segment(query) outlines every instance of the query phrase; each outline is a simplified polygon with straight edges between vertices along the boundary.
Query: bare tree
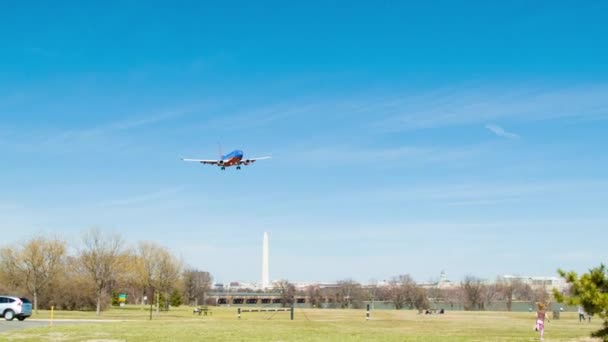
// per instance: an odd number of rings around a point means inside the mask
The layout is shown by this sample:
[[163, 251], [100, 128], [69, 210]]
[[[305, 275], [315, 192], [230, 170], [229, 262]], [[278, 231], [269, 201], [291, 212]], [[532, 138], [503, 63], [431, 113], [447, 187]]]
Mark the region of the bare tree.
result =
[[3, 271], [7, 273], [7, 278], [17, 285], [25, 285], [29, 293], [33, 296], [34, 303], [34, 310], [38, 313], [38, 299], [40, 294], [45, 291], [59, 271], [61, 270], [66, 252], [66, 243], [60, 240], [37, 237], [26, 242], [19, 248], [4, 247], [0, 253], [0, 257]]
[[[160, 247], [152, 243], [148, 242], [140, 242], [138, 246], [137, 253], [137, 257], [136, 261], [137, 265], [136, 269], [142, 285], [148, 288], [153, 288], [155, 285], [155, 281], [157, 277], [156, 273], [157, 273], [158, 268], [157, 264], [159, 259], [156, 257], [157, 251]], [[148, 299], [153, 301], [153, 298]]]
[[337, 282], [337, 291], [335, 295], [336, 303], [340, 305], [343, 308], [360, 308], [362, 305], [362, 301], [364, 298], [364, 293], [362, 290], [361, 284], [351, 279], [346, 279]]
[[143, 302], [143, 291], [145, 286], [140, 275], [140, 267], [139, 258], [133, 249], [129, 249], [120, 254], [120, 259], [121, 271], [117, 275], [115, 283], [111, 285], [113, 289], [121, 289], [121, 293], [125, 293], [129, 299], [129, 303], [139, 303]]
[[498, 282], [493, 282], [495, 283], [484, 284], [482, 294], [482, 309], [484, 310], [492, 305], [501, 295], [502, 287]]
[[516, 293], [516, 296], [517, 300], [524, 301], [533, 301], [535, 297], [535, 295], [534, 291], [530, 285], [526, 283], [523, 283], [522, 285]]
[[100, 315], [102, 295], [112, 281], [116, 279], [116, 275], [120, 268], [120, 263], [123, 243], [121, 237], [117, 235], [108, 235], [104, 236], [99, 229], [93, 228], [84, 235], [83, 242], [84, 248], [80, 251], [79, 256], [81, 266], [91, 279], [95, 285], [96, 301], [96, 316]]
[[369, 280], [369, 284], [366, 288], [366, 300], [370, 301], [371, 303], [372, 308], [374, 308], [374, 304], [377, 298], [377, 297], [381, 291], [380, 291], [377, 280], [373, 279]]
[[497, 281], [498, 287], [503, 300], [505, 300], [508, 311], [512, 311], [512, 304], [514, 300], [532, 300], [533, 296], [531, 287], [523, 282], [518, 278], [499, 278]]
[[157, 288], [164, 294], [165, 302], [164, 308], [168, 310], [169, 304], [170, 292], [176, 287], [179, 280], [182, 267], [180, 261], [169, 252], [166, 248], [162, 248], [162, 252], [158, 255], [159, 259], [158, 265], [159, 269], [157, 273], [158, 277], [156, 281]]
[[285, 307], [294, 303], [295, 292], [295, 286], [287, 280], [281, 280], [276, 284], [276, 288], [280, 293], [281, 298], [282, 306]]
[[415, 298], [416, 292], [416, 283], [410, 275], [406, 274], [394, 278], [389, 282], [389, 286], [388, 295], [391, 301], [395, 306], [396, 309], [398, 310], [402, 309], [407, 306], [411, 308], [415, 306], [413, 300]]
[[430, 308], [430, 303], [428, 298], [428, 294], [427, 290], [419, 286], [416, 286], [413, 293], [412, 303], [413, 307], [419, 310], [425, 310]]
[[544, 284], [541, 286], [539, 286], [532, 290], [532, 296], [535, 303], [542, 303], [547, 304], [550, 302], [551, 296], [546, 285]]
[[307, 286], [305, 292], [309, 302], [313, 308], [321, 308], [323, 303], [323, 295], [322, 295], [320, 287], [317, 285], [309, 285], [311, 286]]
[[[140, 266], [139, 271], [142, 282], [148, 287], [152, 287], [158, 295], [163, 294], [165, 298], [165, 307], [169, 307], [167, 305], [170, 292], [176, 285], [182, 268], [181, 262], [174, 257], [167, 249], [163, 247], [150, 242], [141, 242], [138, 249]], [[160, 303], [157, 303], [157, 314], [160, 309]]]
[[442, 295], [446, 303], [449, 304], [451, 309], [454, 309], [454, 306], [463, 301], [463, 297], [461, 288], [459, 287], [454, 287], [450, 288], [442, 289]]
[[194, 269], [187, 269], [183, 274], [183, 279], [184, 293], [186, 298], [195, 306], [199, 305], [199, 301], [204, 299], [206, 292], [211, 288], [212, 278], [209, 272], [202, 271]]
[[23, 274], [21, 270], [20, 264], [20, 260], [19, 251], [12, 247], [4, 247], [0, 249], [0, 274], [3, 286], [14, 287], [21, 283], [23, 278], [22, 276]]
[[447, 291], [443, 289], [436, 286], [433, 286], [427, 290], [428, 297], [433, 301], [436, 302], [441, 302], [446, 300], [447, 298]]
[[95, 310], [96, 306], [96, 297], [95, 284], [91, 278], [81, 265], [81, 260], [77, 257], [68, 255], [65, 259], [65, 265], [61, 273], [53, 281], [52, 292], [49, 304], [54, 305], [56, 309], [73, 310]]
[[461, 288], [464, 301], [463, 302], [465, 310], [479, 310], [483, 309], [484, 299], [484, 285], [481, 279], [468, 275], [464, 279], [461, 285]]

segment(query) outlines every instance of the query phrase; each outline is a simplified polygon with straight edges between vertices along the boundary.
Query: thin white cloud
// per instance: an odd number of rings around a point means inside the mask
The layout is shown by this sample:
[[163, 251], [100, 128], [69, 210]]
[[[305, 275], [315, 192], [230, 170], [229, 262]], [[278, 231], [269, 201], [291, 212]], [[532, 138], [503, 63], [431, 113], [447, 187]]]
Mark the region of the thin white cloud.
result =
[[509, 139], [519, 139], [520, 137], [519, 135], [511, 132], [506, 131], [504, 128], [498, 125], [494, 124], [487, 124], [485, 127], [496, 135], [500, 137], [503, 137]]
[[153, 115], [142, 117], [131, 118], [124, 120], [118, 121], [101, 127], [107, 130], [118, 130], [116, 131], [134, 129], [143, 126], [150, 125], [174, 119], [185, 115], [191, 111], [185, 110], [176, 110], [174, 111], [169, 111], [160, 113]]
[[[240, 109], [235, 112], [229, 108], [224, 108], [216, 109], [214, 114], [216, 118], [209, 120], [201, 124], [189, 127], [191, 129], [211, 129], [215, 130], [219, 129], [232, 131], [265, 127], [277, 124], [293, 122], [293, 120], [303, 119], [310, 120], [311, 117], [318, 116], [323, 116], [329, 108], [333, 108], [336, 104], [331, 100], [317, 98], [315, 99], [293, 99], [276, 103], [272, 103], [259, 105], [253, 104], [244, 109]], [[333, 112], [334, 116], [339, 115], [344, 112]]]
[[336, 146], [318, 146], [310, 147], [298, 146], [300, 147], [293, 146], [288, 149], [291, 153], [297, 154], [299, 158], [291, 160], [296, 163], [305, 163], [309, 165], [312, 163], [319, 163], [325, 165], [330, 165], [338, 164], [342, 165], [353, 164], [391, 163], [395, 164], [406, 163], [413, 163], [420, 164], [450, 162], [469, 159], [476, 157], [488, 150], [489, 146], [478, 145], [454, 147], [418, 146], [382, 147], [362, 147], [342, 145]]
[[489, 205], [507, 202], [517, 202], [523, 200], [551, 200], [551, 196], [581, 194], [603, 194], [608, 187], [608, 181], [603, 180], [583, 181], [566, 181], [544, 182], [541, 181], [529, 182], [493, 183], [468, 183], [439, 185], [435, 184], [350, 190], [329, 196], [324, 194], [318, 201], [341, 202], [355, 201], [360, 202], [370, 201], [405, 202], [428, 203], [452, 206], [469, 206], [476, 207], [482, 205]]
[[595, 84], [576, 87], [552, 88], [544, 87], [494, 88], [488, 87], [466, 88], [456, 88], [419, 95], [404, 95], [401, 101], [389, 100], [377, 100], [372, 105], [368, 104], [361, 110], [381, 118], [370, 126], [384, 132], [390, 132], [474, 124], [482, 122], [490, 122], [507, 118], [512, 121], [524, 122], [565, 118], [583, 120], [608, 118], [608, 84]]
[[62, 134], [56, 136], [55, 139], [60, 140], [67, 139], [92, 137], [93, 136], [98, 136], [115, 132], [129, 130], [170, 120], [181, 116], [187, 113], [187, 111], [168, 111], [145, 116], [126, 118], [103, 124], [94, 127], [64, 131]]
[[[577, 87], [517, 86], [494, 87], [486, 85], [444, 88], [420, 93], [387, 91], [382, 95], [366, 93], [353, 93], [343, 96], [300, 98], [290, 98], [273, 103], [254, 103], [247, 105], [245, 109], [226, 106], [213, 109], [213, 119], [183, 128], [187, 130], [199, 130], [203, 129], [236, 131], [274, 126], [283, 129], [299, 128], [314, 126], [316, 134], [335, 134], [336, 130], [324, 132], [323, 127], [339, 127], [338, 132], [355, 131], [361, 134], [394, 132], [461, 125], [478, 125], [507, 119], [511, 122], [523, 122], [564, 118], [575, 120], [604, 120], [608, 118], [608, 85], [600, 84], [592, 84]], [[505, 137], [512, 138], [517, 134], [506, 132]], [[323, 126], [315, 125], [323, 121]]]
[[105, 150], [119, 150], [125, 147], [126, 142], [113, 136], [118, 133], [164, 122], [178, 118], [191, 112], [190, 110], [174, 110], [142, 116], [125, 118], [91, 127], [87, 127], [60, 131], [41, 128], [34, 130], [4, 131], [0, 130], [0, 148], [3, 147], [26, 152], [48, 151], [57, 154], [67, 153], [79, 148], [96, 151]]
[[234, 130], [239, 129], [261, 127], [267, 126], [278, 121], [286, 120], [294, 116], [304, 113], [309, 109], [306, 107], [300, 107], [285, 105], [276, 105], [272, 106], [259, 108], [210, 121], [204, 125], [214, 128], [221, 127], [228, 127]]

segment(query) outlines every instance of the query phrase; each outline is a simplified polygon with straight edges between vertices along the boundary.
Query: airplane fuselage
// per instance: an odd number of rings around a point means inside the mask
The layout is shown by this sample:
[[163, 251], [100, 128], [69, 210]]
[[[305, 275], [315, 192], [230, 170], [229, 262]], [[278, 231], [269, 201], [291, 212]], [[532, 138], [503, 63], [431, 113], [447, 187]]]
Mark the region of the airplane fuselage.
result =
[[240, 150], [234, 150], [226, 155], [222, 156], [220, 161], [217, 165], [224, 167], [236, 166], [240, 165], [241, 161], [243, 157], [243, 152]]

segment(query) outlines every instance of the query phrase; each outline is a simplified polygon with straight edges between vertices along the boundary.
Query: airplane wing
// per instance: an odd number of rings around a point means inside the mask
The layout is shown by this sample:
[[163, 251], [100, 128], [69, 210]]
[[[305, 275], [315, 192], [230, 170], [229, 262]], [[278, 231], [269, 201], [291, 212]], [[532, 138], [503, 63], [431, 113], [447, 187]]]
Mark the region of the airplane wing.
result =
[[204, 164], [217, 165], [219, 164], [219, 160], [212, 160], [196, 159], [192, 159], [182, 158], [183, 161], [190, 162], [196, 162]]
[[248, 165], [255, 162], [255, 161], [260, 160], [270, 159], [272, 157], [268, 156], [265, 156], [267, 157], [248, 158], [248, 159], [241, 160], [239, 164], [242, 165]]

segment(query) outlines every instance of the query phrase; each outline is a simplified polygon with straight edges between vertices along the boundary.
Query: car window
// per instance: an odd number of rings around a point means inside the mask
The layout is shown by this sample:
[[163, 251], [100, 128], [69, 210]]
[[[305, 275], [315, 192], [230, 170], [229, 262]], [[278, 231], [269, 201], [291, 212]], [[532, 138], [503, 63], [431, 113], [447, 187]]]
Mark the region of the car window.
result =
[[8, 303], [12, 303], [15, 302], [15, 299], [11, 298], [7, 298], [8, 302]]
[[20, 298], [21, 301], [26, 304], [31, 304], [31, 301], [29, 299], [25, 298]]
[[8, 303], [8, 298], [4, 297], [0, 297], [0, 304], [4, 304]]

